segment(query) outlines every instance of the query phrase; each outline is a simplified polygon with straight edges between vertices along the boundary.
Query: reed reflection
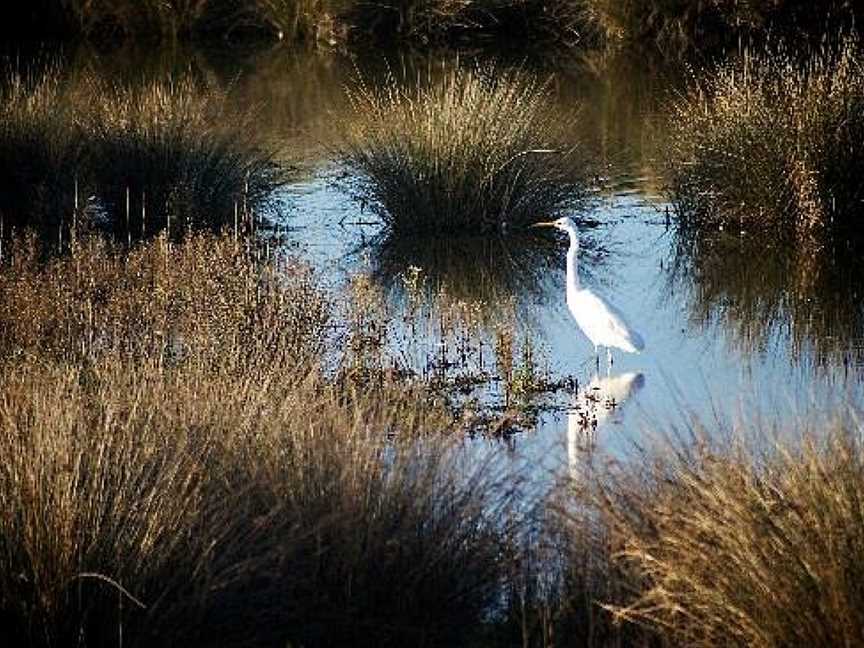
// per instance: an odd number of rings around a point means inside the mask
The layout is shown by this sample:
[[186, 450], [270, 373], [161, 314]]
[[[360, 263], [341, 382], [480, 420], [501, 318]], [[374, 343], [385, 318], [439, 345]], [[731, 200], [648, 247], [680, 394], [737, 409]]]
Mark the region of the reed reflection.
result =
[[816, 368], [859, 367], [864, 363], [864, 307], [861, 300], [861, 287], [864, 280], [864, 259], [847, 246], [819, 247], [815, 245], [768, 245], [763, 241], [742, 236], [721, 234], [713, 236], [682, 237], [676, 250], [669, 283], [671, 290], [683, 288], [688, 295], [691, 322], [702, 327], [721, 326], [736, 349], [746, 354], [774, 351], [785, 345], [793, 362], [812, 365]]
[[[404, 291], [404, 277], [417, 268], [421, 268], [429, 294], [438, 294], [443, 288], [450, 298], [479, 306], [491, 315], [509, 302], [514, 303], [523, 321], [534, 321], [540, 313], [540, 309], [557, 302], [563, 288], [563, 274], [560, 270], [563, 265], [566, 248], [555, 235], [515, 235], [504, 237], [408, 237], [384, 236], [368, 245], [373, 267], [373, 275], [380, 284], [397, 297]], [[602, 273], [606, 254], [602, 241], [595, 236], [587, 236], [583, 244], [583, 276], [596, 277]]]

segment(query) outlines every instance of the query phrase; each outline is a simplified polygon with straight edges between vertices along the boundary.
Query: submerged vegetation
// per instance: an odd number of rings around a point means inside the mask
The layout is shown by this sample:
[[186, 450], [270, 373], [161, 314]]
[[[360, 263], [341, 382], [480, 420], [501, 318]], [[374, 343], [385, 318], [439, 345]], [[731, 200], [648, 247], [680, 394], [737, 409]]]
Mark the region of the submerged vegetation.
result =
[[791, 241], [814, 241], [823, 245], [861, 239], [859, 216], [864, 190], [859, 180], [864, 163], [864, 74], [856, 41], [846, 41], [837, 53], [825, 47], [800, 65], [787, 52], [770, 50], [729, 63], [694, 86], [673, 109], [668, 137], [671, 193], [684, 229], [706, 231], [724, 227]]
[[70, 239], [71, 229], [101, 228], [128, 239], [151, 235], [168, 227], [174, 235], [187, 230], [233, 226], [266, 209], [271, 193], [280, 181], [280, 171], [242, 125], [245, 117], [228, 112], [224, 95], [185, 76], [152, 82], [142, 87], [126, 86], [88, 73], [73, 82], [67, 81], [57, 67], [49, 65], [46, 71], [35, 76], [9, 71], [2, 83], [0, 114], [0, 214], [7, 234], [13, 227], [28, 227], [59, 241]]
[[392, 234], [505, 233], [576, 207], [586, 200], [589, 174], [586, 155], [567, 138], [577, 113], [568, 118], [550, 110], [547, 87], [526, 75], [487, 68], [455, 68], [438, 78], [433, 75], [406, 88], [393, 80], [383, 88], [373, 88], [361, 82], [352, 92], [353, 119], [346, 123], [344, 137], [336, 155], [354, 175], [351, 181], [358, 201], [371, 207]]

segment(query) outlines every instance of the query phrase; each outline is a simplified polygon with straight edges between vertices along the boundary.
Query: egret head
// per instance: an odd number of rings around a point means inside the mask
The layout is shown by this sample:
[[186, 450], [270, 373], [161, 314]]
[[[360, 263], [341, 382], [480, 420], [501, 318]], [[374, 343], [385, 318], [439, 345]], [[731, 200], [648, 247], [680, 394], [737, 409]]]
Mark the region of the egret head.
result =
[[533, 227], [553, 227], [568, 233], [578, 234], [578, 229], [573, 219], [567, 216], [563, 216], [553, 221], [539, 222], [530, 226]]

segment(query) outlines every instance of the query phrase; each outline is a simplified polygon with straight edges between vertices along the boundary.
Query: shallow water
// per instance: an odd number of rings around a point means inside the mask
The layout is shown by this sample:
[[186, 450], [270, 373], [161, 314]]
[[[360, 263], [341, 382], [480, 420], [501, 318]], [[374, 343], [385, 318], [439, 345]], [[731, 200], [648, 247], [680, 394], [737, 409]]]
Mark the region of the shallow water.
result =
[[[693, 250], [679, 241], [661, 194], [655, 152], [663, 134], [654, 115], [675, 83], [628, 61], [554, 71], [555, 102], [567, 111], [580, 104], [583, 127], [573, 136], [591, 147], [610, 175], [590, 210], [574, 216], [586, 224], [582, 280], [611, 299], [646, 339], [646, 351], [639, 355], [616, 353], [614, 367], [596, 372], [593, 348], [577, 329], [566, 308], [563, 292], [563, 238], [527, 245], [522, 240], [388, 243], [372, 214], [365, 212], [331, 181], [336, 172], [328, 152], [340, 120], [350, 119], [343, 86], [360, 73], [371, 83], [383, 78], [382, 56], [353, 59], [276, 51], [271, 52], [203, 54], [198, 52], [114, 53], [110, 56], [81, 52], [72, 60], [128, 77], [147, 77], [185, 69], [228, 89], [233, 102], [256, 107], [262, 137], [299, 166], [296, 179], [280, 197], [284, 208], [275, 220], [288, 229], [286, 247], [308, 259], [333, 286], [341, 286], [353, 273], [368, 273], [385, 287], [396, 309], [405, 305], [402, 275], [410, 266], [419, 266], [433, 288], [445, 283], [457, 299], [481, 303], [492, 321], [495, 309], [512, 297], [519, 329], [537, 342], [540, 364], [554, 377], [573, 376], [580, 388], [545, 397], [536, 425], [510, 438], [512, 465], [530, 465], [543, 482], [553, 475], [582, 474], [603, 452], [616, 457], [670, 429], [688, 430], [696, 419], [709, 427], [729, 427], [739, 420], [795, 421], [799, 416], [830, 412], [861, 396], [864, 319], [858, 287], [864, 273], [847, 269], [843, 261], [790, 259], [789, 255], [752, 248], [747, 233], [730, 233], [721, 245]], [[439, 341], [433, 332], [407, 360], [418, 366], [435, 353]], [[396, 55], [390, 59], [390, 70], [422, 69], [430, 62]], [[500, 397], [500, 386], [493, 385], [484, 392], [487, 399]]]

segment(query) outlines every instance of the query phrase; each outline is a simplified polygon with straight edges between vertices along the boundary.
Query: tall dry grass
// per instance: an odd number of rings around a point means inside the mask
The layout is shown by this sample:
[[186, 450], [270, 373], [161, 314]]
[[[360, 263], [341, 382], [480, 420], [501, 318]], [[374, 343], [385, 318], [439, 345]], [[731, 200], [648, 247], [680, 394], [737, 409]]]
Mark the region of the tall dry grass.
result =
[[356, 177], [352, 188], [359, 202], [370, 206], [394, 235], [506, 232], [578, 206], [586, 200], [588, 168], [585, 153], [567, 137], [569, 122], [576, 119], [575, 111], [569, 118], [550, 109], [548, 87], [525, 73], [508, 72], [500, 69], [462, 67], [434, 76], [401, 86], [395, 79], [378, 89], [361, 82], [350, 90], [354, 116], [344, 127], [344, 138], [337, 151], [340, 160]]
[[635, 572], [638, 587], [629, 603], [611, 605], [620, 620], [649, 626], [677, 645], [710, 646], [855, 645], [864, 640], [864, 619], [860, 584], [864, 537], [862, 530], [864, 467], [860, 424], [853, 422], [826, 428], [801, 430], [803, 441], [777, 440], [765, 443], [749, 436], [736, 443], [698, 442], [647, 458], [642, 468], [628, 463], [606, 473], [599, 487], [598, 507], [617, 549], [617, 561]]
[[767, 50], [724, 65], [695, 86], [672, 106], [668, 144], [672, 198], [686, 228], [706, 231], [720, 227], [743, 229], [773, 238], [825, 241], [861, 238], [858, 215], [862, 194], [859, 176], [864, 164], [861, 144], [864, 140], [864, 75], [858, 54], [858, 43], [847, 40], [838, 52], [824, 47], [801, 65], [781, 50]]
[[355, 41], [382, 44], [399, 44], [423, 47], [457, 46], [490, 48], [506, 51], [534, 50], [549, 53], [559, 53], [571, 50], [583, 44], [584, 34], [580, 3], [569, 0], [462, 0], [443, 2], [426, 2], [414, 0], [401, 0], [383, 5], [366, 2], [347, 2], [342, 14], [344, 22], [350, 27], [349, 38]]
[[489, 467], [468, 466], [458, 444], [444, 434], [454, 423], [448, 411], [435, 404], [422, 386], [389, 381], [334, 383], [323, 347], [332, 335], [329, 304], [315, 277], [300, 263], [260, 257], [235, 238], [200, 235], [174, 245], [164, 236], [126, 252], [100, 240], [78, 240], [69, 255], [42, 262], [36, 243], [17, 242], [0, 269], [0, 503], [0, 615], [6, 640], [18, 645], [51, 646], [74, 642], [143, 645], [188, 641], [266, 644], [454, 645], [468, 640], [494, 604], [511, 550], [511, 494], [497, 487]]

